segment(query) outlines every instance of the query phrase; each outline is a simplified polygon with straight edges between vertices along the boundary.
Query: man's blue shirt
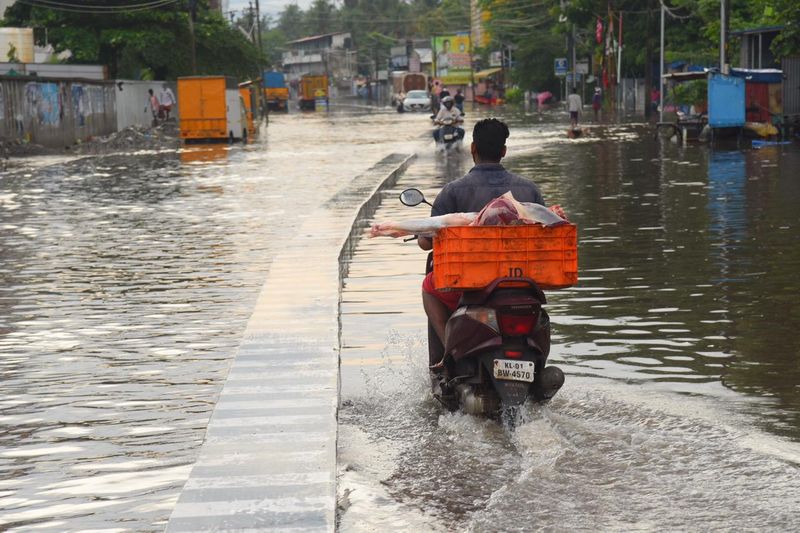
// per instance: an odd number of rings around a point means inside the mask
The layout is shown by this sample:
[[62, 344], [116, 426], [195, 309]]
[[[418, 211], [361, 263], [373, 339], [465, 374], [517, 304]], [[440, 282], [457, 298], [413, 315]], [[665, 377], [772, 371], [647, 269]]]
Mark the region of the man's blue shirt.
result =
[[476, 165], [463, 177], [445, 185], [435, 199], [431, 212], [431, 216], [437, 216], [451, 213], [466, 212], [478, 212], [490, 201], [510, 191], [518, 202], [531, 202], [546, 205], [538, 187], [534, 182], [525, 179], [509, 172], [499, 163], [483, 163]]

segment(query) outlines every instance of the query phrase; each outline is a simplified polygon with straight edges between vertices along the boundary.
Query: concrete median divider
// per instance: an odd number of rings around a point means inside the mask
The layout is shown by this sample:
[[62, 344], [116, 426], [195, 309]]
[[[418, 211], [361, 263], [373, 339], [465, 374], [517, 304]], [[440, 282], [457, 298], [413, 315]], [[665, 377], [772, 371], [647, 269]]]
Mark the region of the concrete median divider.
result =
[[168, 522], [167, 532], [200, 531], [261, 530], [334, 531], [336, 507], [336, 449], [339, 376], [340, 321], [339, 312], [342, 285], [352, 253], [364, 228], [357, 222], [373, 215], [380, 201], [380, 190], [393, 186], [415, 156], [393, 153], [353, 180], [307, 217], [294, 235], [286, 236], [282, 253], [275, 256], [213, 412], [200, 453]]

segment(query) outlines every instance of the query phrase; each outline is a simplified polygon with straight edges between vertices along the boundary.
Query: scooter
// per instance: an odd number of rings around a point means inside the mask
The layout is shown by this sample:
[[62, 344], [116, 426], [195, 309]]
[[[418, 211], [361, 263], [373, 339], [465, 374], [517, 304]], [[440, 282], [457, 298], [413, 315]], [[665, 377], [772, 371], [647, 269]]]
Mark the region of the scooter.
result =
[[443, 120], [438, 131], [437, 147], [447, 150], [454, 147], [459, 147], [463, 136], [463, 132], [451, 118]]
[[[458, 307], [447, 320], [444, 346], [429, 321], [428, 326], [428, 343], [432, 374], [432, 395], [449, 410], [513, 421], [517, 410], [529, 399], [539, 402], [550, 400], [562, 388], [565, 378], [559, 367], [546, 365], [550, 349], [550, 319], [543, 306], [546, 302], [545, 295], [532, 278], [502, 277], [496, 279], [483, 289], [463, 292]], [[429, 204], [419, 189], [407, 189], [400, 194], [400, 201], [410, 208], [424, 203]], [[428, 257], [426, 272], [433, 270], [432, 253]]]

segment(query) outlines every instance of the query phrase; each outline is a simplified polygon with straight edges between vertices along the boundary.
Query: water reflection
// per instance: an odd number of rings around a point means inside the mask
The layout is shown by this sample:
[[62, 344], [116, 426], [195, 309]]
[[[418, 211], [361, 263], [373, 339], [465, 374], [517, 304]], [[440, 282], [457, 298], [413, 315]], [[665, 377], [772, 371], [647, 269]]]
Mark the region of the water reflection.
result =
[[[425, 254], [392, 240], [361, 242], [343, 295], [343, 394], [341, 455], [350, 461], [341, 479], [345, 488], [354, 476], [359, 487], [370, 477], [393, 497], [393, 510], [415, 522], [420, 512], [438, 526], [467, 530], [512, 529], [524, 523], [543, 529], [738, 529], [768, 523], [777, 530], [795, 530], [800, 523], [786, 510], [794, 496], [800, 453], [800, 370], [797, 366], [798, 270], [800, 259], [800, 183], [796, 178], [800, 152], [797, 147], [769, 151], [715, 151], [699, 147], [685, 148], [653, 140], [651, 129], [636, 123], [593, 127], [590, 135], [576, 143], [565, 138], [562, 124], [525, 116], [510, 116], [508, 169], [536, 180], [549, 203], [561, 203], [580, 229], [580, 283], [574, 288], [548, 293], [554, 336], [551, 357], [569, 376], [559, 398], [545, 409], [532, 409], [521, 431], [512, 436], [471, 417], [442, 416], [425, 391], [424, 317], [417, 292]], [[360, 500], [351, 493], [352, 515], [343, 514], [343, 530], [360, 531], [381, 526], [381, 497], [367, 494]], [[431, 198], [448, 179], [423, 157], [398, 183], [397, 190], [416, 185]], [[393, 194], [387, 194], [375, 219], [404, 217]], [[363, 442], [386, 452], [379, 461], [365, 455]]]
[[211, 143], [209, 144], [193, 144], [185, 146], [180, 150], [180, 156], [181, 162], [185, 164], [223, 162], [227, 160], [229, 152], [231, 148], [227, 144], [217, 143]]
[[[276, 116], [259, 142], [245, 146], [191, 146], [179, 152], [143, 152], [77, 160], [48, 166], [20, 165], [0, 176], [0, 368], [3, 390], [0, 402], [0, 528], [67, 530], [116, 529], [162, 531], [201, 443], [214, 402], [273, 257], [313, 210], [359, 174], [393, 151], [411, 153], [427, 125], [388, 111], [355, 116], [341, 113], [310, 117]], [[356, 121], [369, 131], [384, 131], [385, 137], [367, 138], [353, 125]]]

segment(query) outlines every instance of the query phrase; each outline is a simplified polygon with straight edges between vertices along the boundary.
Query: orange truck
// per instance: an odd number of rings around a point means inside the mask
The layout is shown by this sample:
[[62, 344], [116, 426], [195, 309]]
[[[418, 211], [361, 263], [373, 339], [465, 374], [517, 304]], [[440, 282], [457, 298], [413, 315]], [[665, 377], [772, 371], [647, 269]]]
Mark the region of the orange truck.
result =
[[252, 81], [248, 81], [239, 84], [239, 92], [245, 112], [247, 138], [251, 139], [255, 138], [257, 131], [259, 108], [259, 100], [258, 85]]
[[246, 110], [235, 78], [220, 76], [192, 76], [178, 78], [178, 102], [180, 121], [180, 137], [185, 141], [244, 140], [248, 137]]
[[327, 104], [329, 95], [328, 90], [328, 75], [305, 75], [301, 77], [300, 88], [300, 92], [299, 105], [300, 109], [315, 110], [317, 102], [322, 102]]

